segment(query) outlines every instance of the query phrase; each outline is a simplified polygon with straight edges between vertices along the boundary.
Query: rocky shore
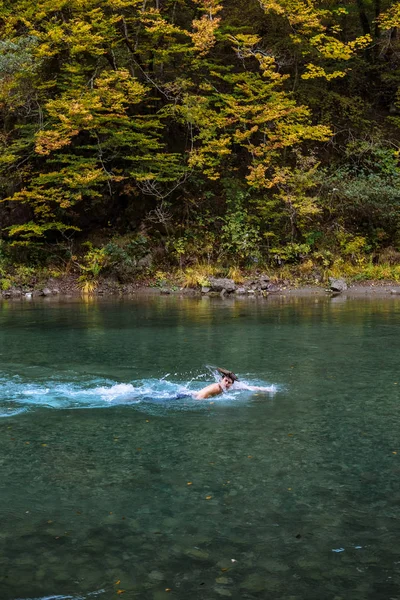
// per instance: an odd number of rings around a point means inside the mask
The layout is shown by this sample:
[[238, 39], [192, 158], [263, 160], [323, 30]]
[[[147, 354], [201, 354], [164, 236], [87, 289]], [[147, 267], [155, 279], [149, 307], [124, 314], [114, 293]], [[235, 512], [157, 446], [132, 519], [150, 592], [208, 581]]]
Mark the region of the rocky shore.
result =
[[[242, 297], [296, 296], [335, 296], [339, 295], [352, 297], [373, 296], [379, 296], [384, 297], [400, 295], [400, 283], [392, 281], [370, 281], [351, 283], [342, 278], [330, 278], [329, 283], [307, 284], [300, 284], [286, 280], [272, 280], [269, 276], [261, 274], [237, 284], [232, 279], [211, 277], [207, 286], [192, 288], [180, 287], [176, 285], [160, 285], [151, 281], [125, 284], [118, 283], [115, 279], [101, 279], [91, 295], [95, 297], [142, 295], [174, 295], [219, 297], [224, 298], [237, 296]], [[58, 278], [50, 279], [43, 283], [34, 283], [18, 286], [14, 286], [1, 292], [0, 297], [4, 299], [19, 299], [69, 297], [82, 297], [82, 291], [78, 284], [77, 278], [71, 275]]]

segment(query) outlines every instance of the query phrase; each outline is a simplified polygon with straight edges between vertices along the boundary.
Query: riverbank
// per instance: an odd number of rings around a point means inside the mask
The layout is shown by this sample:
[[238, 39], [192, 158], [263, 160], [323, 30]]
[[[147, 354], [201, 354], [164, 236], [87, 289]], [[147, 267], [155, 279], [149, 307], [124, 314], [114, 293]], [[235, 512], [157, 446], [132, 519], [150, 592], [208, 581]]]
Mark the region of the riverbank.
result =
[[[347, 288], [340, 291], [330, 289], [330, 283], [313, 284], [298, 282], [271, 280], [267, 277], [249, 278], [244, 280], [238, 285], [233, 284], [232, 280], [217, 280], [215, 287], [181, 287], [178, 282], [160, 282], [149, 278], [148, 280], [122, 284], [113, 279], [104, 278], [99, 280], [90, 294], [84, 293], [77, 277], [72, 275], [68, 275], [39, 282], [33, 282], [18, 286], [13, 286], [1, 292], [0, 297], [4, 299], [20, 299], [38, 297], [77, 297], [89, 295], [95, 297], [145, 295], [165, 295], [241, 297], [255, 297], [286, 296], [290, 297], [340, 295], [350, 297], [382, 297], [394, 295], [400, 295], [400, 284], [395, 281], [375, 281], [353, 282], [344, 281]], [[232, 288], [227, 283], [228, 290], [218, 285], [218, 281], [231, 282]]]

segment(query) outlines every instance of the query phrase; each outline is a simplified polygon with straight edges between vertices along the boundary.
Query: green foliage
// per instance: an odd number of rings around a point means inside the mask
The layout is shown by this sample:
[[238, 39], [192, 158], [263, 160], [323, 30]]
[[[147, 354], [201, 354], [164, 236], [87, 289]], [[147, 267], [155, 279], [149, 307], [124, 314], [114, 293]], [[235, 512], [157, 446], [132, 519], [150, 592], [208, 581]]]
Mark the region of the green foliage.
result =
[[104, 248], [96, 248], [89, 242], [84, 243], [88, 248], [88, 250], [85, 254], [83, 258], [83, 264], [79, 264], [80, 269], [87, 278], [97, 279], [101, 272], [105, 268], [107, 261], [107, 256]]
[[239, 267], [259, 261], [298, 263], [308, 260], [331, 266], [335, 252], [353, 264], [385, 246], [400, 247], [400, 208], [398, 148], [400, 69], [399, 12], [396, 2], [370, 3], [351, 0], [342, 6], [323, 0], [251, 0], [246, 6], [236, 0], [182, 0], [178, 1], [107, 0], [18, 0], [0, 3], [0, 220], [3, 238], [12, 242], [14, 255], [27, 265], [42, 262], [65, 247], [71, 256], [75, 240], [94, 239], [93, 232], [107, 231], [108, 244], [89, 248], [79, 262], [83, 288], [90, 289], [102, 274], [114, 273], [123, 282], [149, 267], [155, 247], [159, 249], [163, 269], [170, 263], [184, 269], [219, 261]]
[[1, 281], [1, 287], [2, 291], [6, 291], [12, 287], [12, 282], [10, 279], [6, 278], [2, 278]]
[[[395, 149], [382, 142], [371, 141], [351, 142], [346, 148], [345, 160], [338, 167], [327, 172], [322, 187], [323, 202], [333, 218], [340, 220], [345, 226], [346, 230], [352, 230], [368, 239], [370, 245], [376, 245], [379, 241], [376, 236], [377, 230], [384, 230], [387, 243], [393, 242], [396, 238], [400, 222], [400, 172], [397, 153]], [[364, 249], [367, 249], [368, 243], [364, 243]]]
[[128, 281], [143, 270], [144, 265], [141, 265], [141, 260], [150, 255], [149, 239], [142, 234], [134, 236], [127, 236], [113, 239], [104, 246], [103, 250], [106, 257], [108, 271], [110, 271], [116, 275], [120, 281]]
[[209, 286], [209, 282], [208, 278], [216, 274], [216, 267], [206, 263], [200, 263], [192, 267], [187, 267], [182, 274], [182, 283], [183, 287], [193, 288], [205, 286]]
[[154, 275], [155, 286], [161, 288], [162, 288], [166, 287], [168, 283], [169, 277], [168, 273], [165, 272], [160, 270], [157, 270]]
[[310, 254], [311, 248], [308, 244], [289, 243], [282, 247], [271, 248], [270, 252], [274, 259], [277, 264], [281, 264], [282, 262], [297, 263], [304, 259]]
[[38, 39], [34, 36], [21, 36], [14, 40], [8, 39], [0, 40], [0, 71], [3, 76], [9, 76], [15, 74], [21, 74], [25, 72], [31, 72], [38, 66], [34, 56], [34, 50], [38, 43]]
[[224, 224], [222, 227], [222, 250], [229, 256], [234, 257], [238, 260], [248, 261], [252, 258], [258, 258], [260, 253], [259, 249], [260, 235], [256, 227], [252, 226], [248, 215], [245, 210], [240, 211], [229, 212], [224, 219]]

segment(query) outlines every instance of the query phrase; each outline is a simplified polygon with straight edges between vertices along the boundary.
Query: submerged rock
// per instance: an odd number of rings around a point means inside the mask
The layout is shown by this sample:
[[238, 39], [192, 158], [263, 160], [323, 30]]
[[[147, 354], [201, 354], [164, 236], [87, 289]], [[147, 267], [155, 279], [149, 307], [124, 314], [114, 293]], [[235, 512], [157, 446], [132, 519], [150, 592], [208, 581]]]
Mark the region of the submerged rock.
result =
[[240, 588], [248, 591], [256, 593], [264, 591], [266, 587], [265, 584], [266, 580], [262, 575], [257, 573], [252, 573], [240, 584]]
[[215, 579], [216, 583], [220, 585], [224, 585], [229, 584], [230, 581], [228, 577], [226, 577], [222, 576]]
[[191, 557], [195, 558], [199, 560], [208, 560], [209, 558], [209, 553], [206, 551], [195, 548], [192, 548], [185, 551], [185, 554]]
[[153, 600], [170, 600], [171, 596], [171, 594], [167, 591], [158, 590], [154, 592], [153, 596]]
[[267, 559], [263, 561], [262, 562], [263, 566], [270, 572], [275, 573], [281, 573], [286, 572], [290, 570], [290, 568], [286, 563], [278, 561], [278, 560], [271, 559]]
[[164, 574], [161, 572], [157, 570], [152, 570], [149, 574], [149, 579], [152, 581], [162, 581], [166, 578]]
[[232, 594], [228, 589], [221, 587], [216, 586], [215, 585], [214, 590], [218, 595], [226, 597], [231, 597], [232, 595]]

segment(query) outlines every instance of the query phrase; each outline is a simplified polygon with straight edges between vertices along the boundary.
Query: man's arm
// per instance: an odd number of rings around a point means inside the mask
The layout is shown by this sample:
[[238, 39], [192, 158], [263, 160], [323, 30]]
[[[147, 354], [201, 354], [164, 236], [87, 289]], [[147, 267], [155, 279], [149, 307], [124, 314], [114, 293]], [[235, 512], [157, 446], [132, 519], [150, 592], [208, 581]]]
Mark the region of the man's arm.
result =
[[207, 399], [207, 398], [215, 396], [222, 393], [222, 388], [219, 383], [215, 383], [208, 386], [204, 388], [195, 394], [195, 398], [200, 400], [201, 399]]
[[241, 389], [251, 391], [256, 391], [273, 392], [275, 391], [275, 387], [273, 386], [268, 387], [256, 386], [252, 386], [245, 384], [241, 384], [239, 389]]

